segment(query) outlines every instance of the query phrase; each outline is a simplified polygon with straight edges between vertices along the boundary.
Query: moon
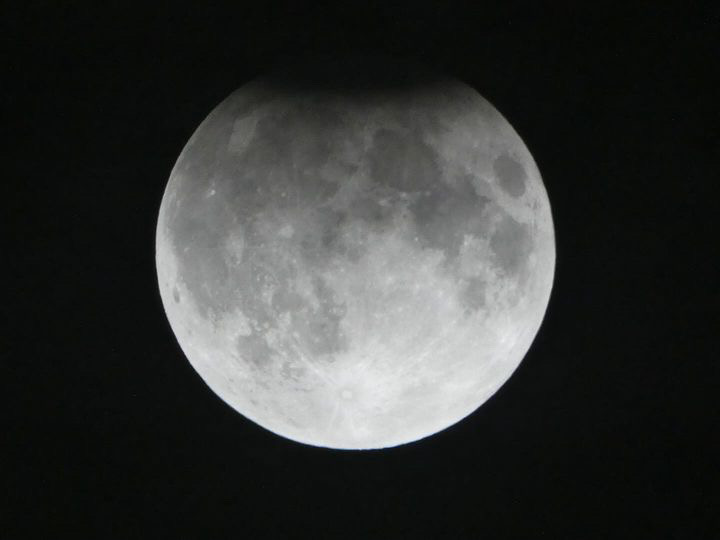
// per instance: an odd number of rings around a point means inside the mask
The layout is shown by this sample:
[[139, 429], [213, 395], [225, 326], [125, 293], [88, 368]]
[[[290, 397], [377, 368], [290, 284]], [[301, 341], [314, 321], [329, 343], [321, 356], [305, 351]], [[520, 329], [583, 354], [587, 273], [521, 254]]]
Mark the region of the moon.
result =
[[413, 442], [443, 430], [472, 413], [501, 387], [524, 358], [543, 320], [551, 292], [555, 263], [554, 227], [547, 193], [531, 153], [505, 118], [472, 87], [449, 76], [395, 77], [392, 84], [360, 84], [355, 78], [346, 84], [295, 83], [293, 77], [262, 76], [242, 86], [214, 109], [192, 135], [173, 168], [162, 199], [156, 230], [156, 265], [161, 298], [173, 332], [191, 365], [219, 397], [248, 419], [278, 435], [304, 444], [341, 449], [377, 449]]

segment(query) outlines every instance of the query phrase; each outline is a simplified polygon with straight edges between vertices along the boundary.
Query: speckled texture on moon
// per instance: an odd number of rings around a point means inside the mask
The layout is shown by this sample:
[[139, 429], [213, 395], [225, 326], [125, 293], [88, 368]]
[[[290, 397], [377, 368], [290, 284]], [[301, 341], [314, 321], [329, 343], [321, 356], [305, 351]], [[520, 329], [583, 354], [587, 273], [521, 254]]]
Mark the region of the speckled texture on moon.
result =
[[232, 94], [211, 113], [192, 136], [173, 169], [161, 205], [156, 238], [157, 268], [161, 295], [170, 324], [190, 362], [214, 392], [243, 415], [279, 435], [308, 444], [347, 449], [389, 447], [423, 438], [455, 423], [484, 403], [509, 377], [525, 355], [541, 323], [549, 299], [555, 264], [554, 234], [548, 198], [536, 165], [524, 144], [506, 120], [471, 87], [447, 78], [414, 88], [389, 92], [351, 93], [284, 92], [260, 78]]

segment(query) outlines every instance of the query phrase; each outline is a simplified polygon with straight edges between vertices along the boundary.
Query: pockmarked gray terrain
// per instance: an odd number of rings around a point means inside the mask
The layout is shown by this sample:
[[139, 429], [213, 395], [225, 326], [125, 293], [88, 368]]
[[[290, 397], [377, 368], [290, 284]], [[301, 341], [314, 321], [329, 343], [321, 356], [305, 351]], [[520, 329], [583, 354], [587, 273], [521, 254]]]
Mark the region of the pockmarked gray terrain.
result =
[[278, 435], [307, 444], [342, 449], [385, 448], [417, 440], [451, 426], [478, 408], [506, 381], [524, 357], [541, 324], [551, 292], [555, 261], [554, 231], [548, 198], [535, 162], [522, 140], [500, 113], [472, 88], [454, 79], [438, 77], [420, 84], [362, 92], [324, 91], [314, 87], [289, 89], [260, 77], [231, 94], [199, 125], [176, 162], [162, 200], [156, 233], [156, 259], [161, 297], [172, 328], [190, 363], [218, 396], [246, 417]]

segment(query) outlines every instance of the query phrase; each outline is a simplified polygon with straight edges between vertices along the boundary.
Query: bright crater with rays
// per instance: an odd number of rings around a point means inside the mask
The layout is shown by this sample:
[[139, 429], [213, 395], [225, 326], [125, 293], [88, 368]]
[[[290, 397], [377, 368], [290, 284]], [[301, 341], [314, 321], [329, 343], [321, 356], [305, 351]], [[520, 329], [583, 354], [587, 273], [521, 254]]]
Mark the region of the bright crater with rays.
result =
[[276, 434], [308, 444], [347, 449], [378, 448], [407, 443], [438, 432], [473, 412], [507, 380], [526, 354], [542, 321], [551, 291], [555, 260], [554, 232], [548, 198], [533, 158], [510, 124], [472, 88], [453, 79], [436, 79], [422, 84], [355, 92], [326, 91], [311, 87], [289, 91], [262, 78], [240, 88], [217, 107], [193, 134], [173, 169], [161, 204], [156, 237], [157, 269], [162, 300], [171, 326], [189, 361], [214, 392], [243, 415]]

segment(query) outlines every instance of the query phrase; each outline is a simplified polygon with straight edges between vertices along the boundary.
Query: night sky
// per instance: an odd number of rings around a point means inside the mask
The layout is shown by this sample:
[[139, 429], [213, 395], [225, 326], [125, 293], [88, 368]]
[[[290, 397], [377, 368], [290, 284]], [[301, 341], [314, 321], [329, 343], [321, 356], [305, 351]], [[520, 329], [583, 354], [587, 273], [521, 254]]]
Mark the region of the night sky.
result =
[[[34, 2], [4, 8], [0, 23], [5, 81], [0, 92], [4, 121], [3, 231], [9, 238], [1, 258], [6, 271], [0, 374], [3, 399], [0, 487], [0, 537], [9, 539], [75, 537], [466, 539], [495, 538], [717, 538], [719, 393], [717, 196], [719, 135], [717, 92], [709, 83], [719, 60], [718, 11], [650, 1], [611, 10], [560, 4], [530, 8], [520, 3], [368, 1], [351, 4], [272, 2], [182, 5], [157, 1], [141, 9], [128, 3]], [[422, 62], [466, 81], [498, 108], [525, 141], [540, 169], [553, 209], [557, 247], [555, 284], [543, 326], [523, 363], [498, 393], [472, 415], [436, 436], [389, 450], [354, 452], [313, 448], [276, 436], [241, 416], [216, 397], [187, 362], [165, 317], [157, 286], [154, 247], [157, 214], [168, 175], [188, 138], [210, 110], [232, 91], [287, 56], [346, 51], [390, 54]]]

